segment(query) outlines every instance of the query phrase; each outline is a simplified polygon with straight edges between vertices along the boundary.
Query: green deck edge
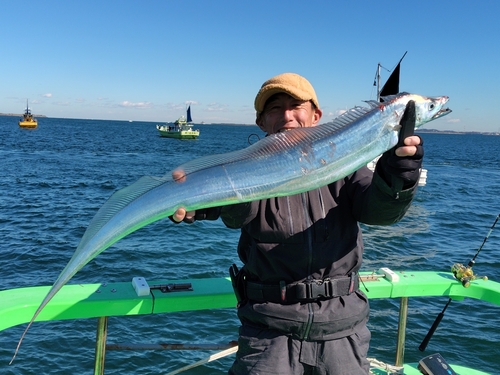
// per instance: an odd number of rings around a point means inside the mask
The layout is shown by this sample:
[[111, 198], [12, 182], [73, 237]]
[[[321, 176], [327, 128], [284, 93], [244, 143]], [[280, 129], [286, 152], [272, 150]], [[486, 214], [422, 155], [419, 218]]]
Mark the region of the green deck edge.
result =
[[[451, 363], [450, 366], [458, 375], [494, 375], [487, 373], [477, 370], [466, 367]], [[414, 363], [409, 364], [404, 364], [404, 375], [423, 375], [417, 368], [418, 364]], [[372, 370], [373, 374], [378, 375], [387, 375], [387, 372], [385, 370], [381, 370], [375, 369], [377, 370]]]
[[[164, 293], [153, 288], [148, 296], [138, 296], [131, 282], [124, 282], [101, 284], [86, 284], [66, 285], [58, 292], [37, 317], [36, 321], [45, 321], [90, 318], [110, 316], [139, 315], [208, 309], [234, 307], [236, 303], [230, 280], [223, 278], [208, 279], [176, 280], [147, 280], [149, 285], [180, 283], [192, 283], [194, 291], [170, 292]], [[29, 322], [51, 286], [38, 286], [0, 291], [0, 331], [21, 324]]]
[[[36, 321], [43, 321], [94, 318], [105, 316], [143, 315], [150, 314], [225, 308], [234, 308], [236, 304], [230, 278], [211, 278], [210, 279], [146, 280], [150, 286], [161, 284], [192, 283], [192, 291], [169, 292], [163, 293], [157, 289], [152, 289], [147, 296], [138, 296], [131, 281], [105, 284], [76, 284], [64, 286], [41, 312]], [[394, 271], [399, 281], [391, 281], [386, 278], [378, 278], [366, 282], [360, 286], [370, 299], [410, 297], [433, 297], [444, 296], [459, 300], [466, 298], [478, 299], [500, 306], [500, 283], [489, 280], [477, 280], [472, 282], [469, 288], [465, 288], [456, 280], [450, 272]], [[49, 290], [51, 286], [37, 286], [0, 291], [0, 331], [28, 322]], [[459, 375], [488, 375], [487, 373], [454, 364], [450, 364]], [[405, 375], [421, 375], [416, 364], [405, 364]], [[360, 276], [369, 276], [369, 272], [362, 272]], [[386, 374], [375, 370], [375, 374]]]
[[[236, 302], [229, 278], [211, 278], [207, 279], [159, 280], [146, 280], [149, 285], [180, 283], [191, 283], [194, 291], [169, 292], [165, 293], [152, 289], [149, 295], [138, 297], [131, 282], [124, 282], [104, 284], [86, 284], [66, 285], [61, 289], [41, 312], [36, 321], [62, 320], [108, 316], [138, 315], [236, 307]], [[472, 282], [469, 288], [465, 288], [448, 272], [418, 272], [400, 271], [395, 273], [400, 281], [392, 282], [385, 278], [379, 278], [375, 281], [365, 281], [361, 288], [370, 299], [383, 298], [449, 296], [454, 299], [472, 298], [481, 300], [500, 306], [500, 283], [488, 280], [477, 280]], [[29, 322], [34, 313], [50, 288], [49, 286], [39, 286], [0, 291], [0, 331], [10, 327]], [[362, 277], [370, 274], [366, 272], [361, 272]]]

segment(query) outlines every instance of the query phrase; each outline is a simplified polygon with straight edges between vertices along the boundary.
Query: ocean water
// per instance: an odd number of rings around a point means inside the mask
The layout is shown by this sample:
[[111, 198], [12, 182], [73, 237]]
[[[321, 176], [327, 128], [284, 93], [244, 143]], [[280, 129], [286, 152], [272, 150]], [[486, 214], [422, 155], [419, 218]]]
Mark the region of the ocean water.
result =
[[[200, 125], [201, 137], [194, 141], [183, 141], [158, 137], [154, 123], [40, 118], [38, 130], [19, 130], [15, 117], [0, 117], [0, 290], [37, 285], [51, 285], [69, 260], [92, 217], [113, 192], [134, 182], [144, 175], [162, 176], [181, 163], [208, 154], [223, 153], [246, 147], [251, 134], [263, 135], [256, 126]], [[500, 137], [479, 135], [422, 134], [425, 144], [425, 167], [428, 171], [427, 185], [419, 189], [413, 205], [401, 223], [387, 227], [363, 226], [366, 250], [363, 271], [387, 267], [397, 270], [431, 270], [448, 271], [454, 262], [466, 263], [475, 255], [500, 210]], [[137, 275], [148, 279], [225, 277], [230, 263], [240, 264], [236, 254], [238, 231], [228, 229], [219, 221], [199, 222], [193, 225], [174, 225], [168, 219], [151, 224], [119, 241], [87, 265], [72, 279], [71, 283], [125, 282]], [[474, 300], [452, 301], [424, 354], [417, 349], [437, 315], [447, 302], [446, 298], [410, 299], [405, 356], [407, 361], [415, 362], [426, 355], [439, 352], [449, 361], [467, 365], [495, 374], [500, 373], [500, 309]], [[96, 319], [35, 323], [27, 334], [17, 358], [12, 365], [8, 365], [25, 325], [14, 327], [0, 333], [0, 374], [93, 374]], [[226, 343], [237, 338], [238, 321], [234, 309], [190, 313], [134, 317], [110, 318], [108, 343]], [[106, 374], [163, 374], [205, 357], [212, 352], [160, 351], [108, 351], [106, 358]], [[372, 311], [369, 325], [373, 336], [369, 355], [393, 364], [399, 300], [371, 300]], [[500, 281], [500, 223], [490, 236], [476, 260], [475, 272]], [[187, 374], [225, 374], [234, 357], [228, 357], [187, 372]]]

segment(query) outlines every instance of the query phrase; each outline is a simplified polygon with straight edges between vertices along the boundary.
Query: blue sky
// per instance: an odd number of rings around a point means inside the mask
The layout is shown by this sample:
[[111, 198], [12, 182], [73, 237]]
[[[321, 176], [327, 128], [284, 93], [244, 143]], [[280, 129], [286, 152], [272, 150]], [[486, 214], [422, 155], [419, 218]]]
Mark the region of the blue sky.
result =
[[[254, 124], [253, 100], [260, 86], [267, 79], [282, 72], [296, 72], [308, 78], [315, 87], [323, 113], [322, 122], [329, 121], [341, 111], [375, 98], [373, 83], [378, 62], [391, 71], [405, 51], [409, 51], [402, 64], [401, 90], [428, 96], [449, 95], [452, 114], [427, 125], [428, 128], [476, 131], [500, 131], [500, 21], [500, 1], [445, 0], [441, 1], [294, 1], [253, 0], [249, 1], [202, 0], [180, 1], [128, 1], [49, 1], [4, 0], [1, 4], [0, 113], [21, 113], [28, 98], [33, 112], [51, 117], [110, 119], [160, 122], [173, 121], [185, 112], [186, 104], [191, 103], [194, 122]], [[390, 74], [382, 70], [382, 81]]]

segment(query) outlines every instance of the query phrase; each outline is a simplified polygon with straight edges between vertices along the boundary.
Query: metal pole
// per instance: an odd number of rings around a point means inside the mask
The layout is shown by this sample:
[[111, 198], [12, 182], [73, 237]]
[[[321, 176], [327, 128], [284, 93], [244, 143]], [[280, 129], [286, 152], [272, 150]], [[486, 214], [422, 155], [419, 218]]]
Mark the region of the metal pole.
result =
[[126, 350], [130, 351], [151, 350], [223, 350], [231, 348], [238, 345], [236, 341], [232, 341], [228, 343], [212, 344], [192, 344], [170, 343], [149, 344], [145, 343], [140, 343], [136, 344], [132, 343], [124, 343], [106, 344], [106, 350]]
[[400, 306], [399, 315], [398, 331], [396, 351], [396, 357], [395, 366], [403, 366], [404, 364], [405, 339], [406, 328], [408, 309], [408, 297], [402, 297]]
[[377, 101], [380, 101], [380, 70], [381, 64], [379, 63], [378, 62], [376, 79], [377, 85]]
[[99, 317], [97, 324], [96, 339], [95, 358], [94, 375], [104, 375], [105, 356], [106, 352], [107, 328], [108, 322], [108, 317]]

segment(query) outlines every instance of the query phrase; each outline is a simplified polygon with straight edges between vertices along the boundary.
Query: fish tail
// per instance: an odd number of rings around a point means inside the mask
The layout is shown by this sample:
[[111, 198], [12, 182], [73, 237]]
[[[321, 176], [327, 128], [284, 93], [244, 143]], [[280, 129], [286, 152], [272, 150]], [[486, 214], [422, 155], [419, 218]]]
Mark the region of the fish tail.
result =
[[28, 325], [22, 334], [19, 340], [13, 356], [9, 363], [9, 365], [11, 365], [15, 359], [17, 355], [23, 340], [29, 329], [41, 310], [39, 309], [32, 318]]

